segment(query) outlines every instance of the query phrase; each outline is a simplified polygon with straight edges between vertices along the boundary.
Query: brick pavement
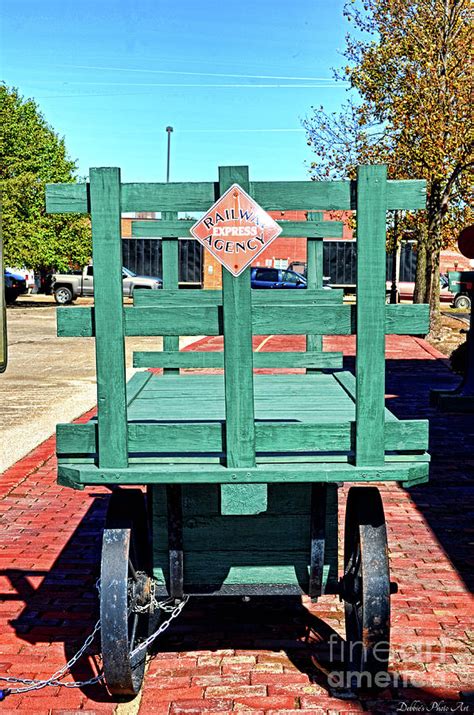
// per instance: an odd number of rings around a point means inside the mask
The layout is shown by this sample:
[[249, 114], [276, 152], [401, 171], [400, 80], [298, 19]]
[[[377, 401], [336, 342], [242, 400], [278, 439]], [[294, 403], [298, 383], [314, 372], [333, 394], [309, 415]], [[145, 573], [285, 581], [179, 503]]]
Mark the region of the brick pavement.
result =
[[[44, 713], [107, 712], [182, 715], [250, 710], [255, 713], [316, 713], [395, 712], [399, 702], [422, 701], [416, 712], [426, 712], [444, 698], [452, 708], [459, 700], [459, 691], [473, 689], [473, 605], [469, 591], [472, 586], [472, 476], [474, 472], [474, 425], [470, 417], [438, 414], [427, 405], [429, 386], [448, 386], [457, 382], [439, 353], [415, 338], [389, 336], [387, 342], [387, 402], [398, 417], [431, 417], [432, 476], [430, 484], [406, 492], [395, 485], [381, 486], [388, 523], [392, 578], [399, 583], [399, 593], [393, 596], [391, 686], [376, 696], [368, 694], [346, 702], [329, 696], [321, 666], [327, 651], [327, 642], [333, 632], [344, 635], [342, 604], [333, 596], [324, 596], [315, 606], [299, 599], [253, 600], [247, 603], [234, 599], [192, 601], [162, 641], [149, 667], [139, 708], [114, 704], [102, 686], [71, 690], [49, 688], [25, 695], [10, 695], [0, 706], [2, 713], [40, 712]], [[97, 599], [94, 586], [98, 573], [100, 536], [107, 500], [107, 490], [97, 488], [78, 493], [55, 485], [54, 439], [49, 439], [0, 477], [0, 506], [3, 522], [0, 555], [0, 674], [43, 678], [64, 664], [91, 629], [97, 616]], [[351, 337], [326, 339], [326, 349], [343, 349], [349, 368], [353, 363], [354, 341]], [[74, 679], [85, 679], [97, 672], [97, 643], [90, 657], [74, 669]], [[302, 338], [274, 337], [261, 348], [266, 350], [303, 348]], [[198, 349], [218, 349], [218, 339], [209, 339]], [[341, 516], [345, 490], [340, 490]]]

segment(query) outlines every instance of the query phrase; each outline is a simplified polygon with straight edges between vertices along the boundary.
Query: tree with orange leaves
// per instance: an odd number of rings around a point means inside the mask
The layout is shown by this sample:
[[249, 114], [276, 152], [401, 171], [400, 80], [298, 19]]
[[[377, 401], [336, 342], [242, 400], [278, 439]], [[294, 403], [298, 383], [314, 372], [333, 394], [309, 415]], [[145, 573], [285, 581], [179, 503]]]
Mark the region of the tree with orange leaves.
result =
[[348, 64], [336, 74], [350, 83], [352, 97], [341, 113], [329, 115], [321, 108], [304, 122], [309, 142], [318, 157], [312, 165], [313, 178], [352, 176], [357, 163], [387, 163], [390, 179], [426, 178], [428, 188], [427, 211], [418, 218], [410, 214], [402, 216], [401, 227], [408, 224], [419, 240], [415, 301], [430, 303], [432, 310], [432, 327], [436, 327], [439, 313], [439, 257], [441, 248], [473, 219], [469, 198], [474, 168], [471, 102], [472, 89], [471, 58], [472, 13], [470, 0], [350, 0], [343, 12], [355, 28], [346, 37], [345, 57]]

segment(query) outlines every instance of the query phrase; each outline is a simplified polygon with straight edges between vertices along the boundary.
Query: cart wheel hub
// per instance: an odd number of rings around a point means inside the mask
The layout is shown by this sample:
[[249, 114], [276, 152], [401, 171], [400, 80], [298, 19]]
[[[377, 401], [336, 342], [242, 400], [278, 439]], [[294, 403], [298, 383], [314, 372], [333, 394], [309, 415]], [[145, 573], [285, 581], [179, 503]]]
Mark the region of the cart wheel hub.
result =
[[136, 580], [132, 578], [128, 579], [128, 586], [131, 609], [133, 611], [136, 606], [142, 608], [151, 605], [152, 600], [151, 587], [151, 578], [141, 571], [136, 574]]

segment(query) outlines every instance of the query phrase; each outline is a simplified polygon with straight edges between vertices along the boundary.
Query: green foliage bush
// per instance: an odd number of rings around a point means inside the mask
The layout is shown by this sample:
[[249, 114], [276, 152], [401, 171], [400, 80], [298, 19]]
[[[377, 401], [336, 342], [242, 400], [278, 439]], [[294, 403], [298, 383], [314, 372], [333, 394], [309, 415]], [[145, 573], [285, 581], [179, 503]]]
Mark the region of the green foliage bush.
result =
[[84, 265], [91, 255], [91, 236], [89, 219], [79, 215], [48, 216], [45, 212], [45, 183], [72, 182], [77, 180], [75, 176], [76, 164], [67, 154], [64, 139], [59, 137], [48, 124], [34, 100], [22, 98], [17, 89], [0, 85], [0, 117], [2, 125], [2, 134], [0, 142], [0, 186], [2, 197], [2, 222], [5, 264], [37, 270], [65, 270], [72, 264]]

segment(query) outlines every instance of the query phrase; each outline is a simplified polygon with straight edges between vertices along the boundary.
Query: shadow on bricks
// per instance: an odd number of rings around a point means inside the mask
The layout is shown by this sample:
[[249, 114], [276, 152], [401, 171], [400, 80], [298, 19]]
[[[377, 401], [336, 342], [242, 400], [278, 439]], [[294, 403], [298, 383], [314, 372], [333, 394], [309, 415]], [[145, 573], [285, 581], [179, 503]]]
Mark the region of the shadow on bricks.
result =
[[[8, 578], [17, 593], [3, 594], [2, 599], [22, 601], [26, 604], [18, 617], [10, 621], [18, 637], [37, 648], [39, 653], [43, 653], [43, 647], [54, 648], [54, 644], [61, 644], [64, 649], [65, 660], [69, 661], [92, 630], [98, 618], [98, 595], [96, 583], [99, 576], [101, 541], [108, 498], [108, 494], [91, 496], [91, 505], [49, 570], [8, 568], [1, 570], [0, 574]], [[99, 663], [100, 639], [96, 638], [88, 652], [89, 658], [84, 657], [73, 667], [71, 674], [76, 681], [87, 680], [97, 674]], [[103, 685], [94, 685], [83, 690], [84, 694], [99, 702], [113, 702]], [[47, 673], [42, 672], [41, 677], [47, 677]]]
[[[448, 360], [398, 359], [386, 359], [386, 405], [398, 419], [429, 419], [431, 465], [429, 483], [408, 489], [410, 497], [456, 568], [468, 589], [474, 591], [474, 560], [472, 552], [472, 525], [474, 521], [473, 485], [474, 473], [474, 415], [441, 412], [429, 404], [429, 393], [432, 388], [451, 389], [458, 386], [461, 378], [450, 370]], [[344, 368], [355, 372], [355, 358], [347, 355], [344, 359]], [[387, 514], [387, 522], [390, 527], [390, 514]]]

